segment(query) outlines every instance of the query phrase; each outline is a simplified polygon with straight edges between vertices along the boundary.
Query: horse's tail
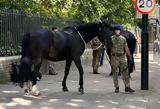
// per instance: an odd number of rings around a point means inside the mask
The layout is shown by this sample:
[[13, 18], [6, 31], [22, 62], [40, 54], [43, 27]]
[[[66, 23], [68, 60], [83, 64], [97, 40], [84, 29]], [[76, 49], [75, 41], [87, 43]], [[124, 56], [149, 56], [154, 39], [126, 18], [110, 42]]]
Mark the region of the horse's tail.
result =
[[27, 51], [29, 47], [30, 43], [30, 33], [26, 33], [23, 38], [22, 43], [22, 48], [21, 55], [22, 55], [21, 59], [26, 56], [26, 55], [28, 51]]
[[131, 45], [132, 43], [132, 47], [130, 44], [130, 49], [132, 49], [130, 51], [132, 56], [132, 60], [133, 62], [131, 64], [130, 69], [130, 73], [134, 71], [135, 69], [134, 55], [136, 47], [136, 39], [133, 33], [130, 32], [130, 37], [131, 37], [130, 41], [131, 39], [130, 43]]

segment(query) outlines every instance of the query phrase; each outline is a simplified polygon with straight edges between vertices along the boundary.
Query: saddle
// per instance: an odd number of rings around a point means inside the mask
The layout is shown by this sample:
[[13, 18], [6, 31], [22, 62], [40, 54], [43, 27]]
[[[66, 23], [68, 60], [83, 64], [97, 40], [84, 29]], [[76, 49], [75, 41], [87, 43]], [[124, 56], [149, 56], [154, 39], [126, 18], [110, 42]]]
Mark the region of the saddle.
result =
[[49, 45], [49, 49], [48, 53], [49, 57], [55, 57], [56, 56], [55, 51], [56, 51], [55, 47], [56, 47], [54, 40], [56, 40], [54, 38], [62, 35], [65, 36], [71, 37], [74, 36], [75, 33], [70, 29], [68, 27], [68, 29], [60, 31], [52, 31], [53, 35], [53, 36], [51, 40]]

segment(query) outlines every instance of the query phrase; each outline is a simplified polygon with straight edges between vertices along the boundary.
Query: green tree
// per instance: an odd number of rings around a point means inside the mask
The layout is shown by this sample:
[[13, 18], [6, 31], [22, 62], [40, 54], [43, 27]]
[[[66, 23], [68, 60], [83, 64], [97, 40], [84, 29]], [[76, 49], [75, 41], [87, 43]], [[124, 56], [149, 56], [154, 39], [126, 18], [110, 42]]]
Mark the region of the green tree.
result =
[[82, 21], [88, 22], [92, 22], [99, 21], [100, 17], [106, 15], [111, 23], [122, 23], [127, 25], [129, 24], [133, 25], [135, 22], [134, 16], [133, 15], [134, 11], [133, 2], [132, 0], [1, 0], [0, 3], [0, 9], [4, 8], [7, 9], [16, 9], [25, 11], [27, 13], [33, 13], [45, 15], [55, 17], [55, 16], [58, 17], [75, 18]]

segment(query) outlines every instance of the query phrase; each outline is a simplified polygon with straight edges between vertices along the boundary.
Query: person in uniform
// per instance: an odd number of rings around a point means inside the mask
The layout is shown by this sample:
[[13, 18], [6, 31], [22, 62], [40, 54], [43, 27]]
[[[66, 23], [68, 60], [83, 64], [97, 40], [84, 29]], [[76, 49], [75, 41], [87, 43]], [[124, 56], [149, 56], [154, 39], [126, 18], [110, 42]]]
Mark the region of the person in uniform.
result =
[[115, 88], [115, 93], [119, 93], [118, 75], [118, 73], [116, 72], [119, 67], [120, 69], [120, 71], [122, 75], [125, 87], [125, 92], [135, 92], [134, 90], [130, 88], [130, 80], [129, 76], [128, 69], [127, 61], [125, 59], [127, 54], [131, 59], [132, 59], [127, 43], [127, 42], [124, 36], [121, 35], [121, 31], [123, 30], [123, 26], [119, 24], [116, 24], [114, 27], [114, 33], [116, 34], [111, 37], [112, 38], [112, 42], [111, 59], [111, 67], [113, 75], [114, 84]]
[[99, 74], [98, 69], [100, 65], [101, 55], [102, 55], [103, 47], [104, 47], [97, 37], [96, 37], [91, 41], [91, 45], [93, 52], [92, 53], [93, 59], [92, 60], [93, 74]]
[[[50, 61], [48, 61], [49, 65], [49, 73], [47, 74], [52, 75], [57, 75], [58, 73], [54, 70], [55, 68], [54, 67], [54, 63]], [[52, 31], [54, 32], [58, 31], [58, 28], [56, 27], [52, 27]], [[51, 47], [50, 49], [52, 49]]]

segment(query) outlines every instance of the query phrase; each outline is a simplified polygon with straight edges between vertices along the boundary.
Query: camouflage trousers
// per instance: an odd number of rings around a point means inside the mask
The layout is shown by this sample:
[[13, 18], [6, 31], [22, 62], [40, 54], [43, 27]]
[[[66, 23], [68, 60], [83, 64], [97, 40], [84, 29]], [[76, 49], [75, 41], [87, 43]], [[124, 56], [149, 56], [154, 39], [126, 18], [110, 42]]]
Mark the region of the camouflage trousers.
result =
[[125, 55], [121, 56], [111, 56], [111, 66], [113, 75], [114, 85], [116, 88], [119, 87], [118, 80], [118, 74], [117, 69], [120, 68], [120, 70], [123, 80], [125, 87], [130, 87], [130, 80], [128, 72], [128, 68], [127, 61], [125, 59]]
[[93, 51], [92, 55], [93, 57], [92, 62], [93, 72], [98, 72], [98, 69], [100, 65], [100, 62], [102, 54], [103, 46], [99, 47], [98, 49], [94, 50]]

